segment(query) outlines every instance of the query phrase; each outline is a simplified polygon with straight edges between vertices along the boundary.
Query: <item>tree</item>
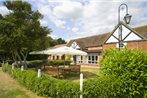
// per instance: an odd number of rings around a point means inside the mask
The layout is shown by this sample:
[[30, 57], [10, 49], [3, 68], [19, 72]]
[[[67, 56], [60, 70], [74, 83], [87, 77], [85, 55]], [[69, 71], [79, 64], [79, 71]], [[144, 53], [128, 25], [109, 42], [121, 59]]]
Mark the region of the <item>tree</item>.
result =
[[52, 31], [46, 27], [41, 26], [39, 20], [40, 18], [41, 20], [42, 16], [38, 11], [32, 11], [31, 6], [29, 3], [22, 1], [6, 1], [5, 0], [4, 5], [12, 12], [7, 15], [0, 18], [0, 49], [10, 52], [12, 56], [14, 61], [18, 63], [19, 60], [21, 64], [27, 68], [26, 61], [27, 55], [29, 51], [45, 49], [47, 46], [47, 34], [48, 34]]
[[49, 44], [50, 42], [50, 46], [54, 46], [60, 44], [66, 44], [66, 41], [65, 40], [61, 38], [55, 39], [49, 38], [50, 40]]

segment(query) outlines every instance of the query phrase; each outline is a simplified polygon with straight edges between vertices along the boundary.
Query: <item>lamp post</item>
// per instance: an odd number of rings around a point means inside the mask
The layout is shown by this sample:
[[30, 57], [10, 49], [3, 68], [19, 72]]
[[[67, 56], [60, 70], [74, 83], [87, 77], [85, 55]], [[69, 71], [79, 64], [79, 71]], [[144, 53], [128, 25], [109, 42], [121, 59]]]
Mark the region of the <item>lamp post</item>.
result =
[[127, 4], [123, 3], [119, 6], [118, 11], [118, 22], [119, 28], [118, 32], [119, 42], [119, 51], [121, 47], [123, 47], [122, 33], [122, 26], [120, 24], [120, 10], [122, 6], [125, 6], [126, 8], [126, 15], [124, 16], [124, 20], [126, 24], [129, 24], [132, 16], [128, 14], [128, 8]]

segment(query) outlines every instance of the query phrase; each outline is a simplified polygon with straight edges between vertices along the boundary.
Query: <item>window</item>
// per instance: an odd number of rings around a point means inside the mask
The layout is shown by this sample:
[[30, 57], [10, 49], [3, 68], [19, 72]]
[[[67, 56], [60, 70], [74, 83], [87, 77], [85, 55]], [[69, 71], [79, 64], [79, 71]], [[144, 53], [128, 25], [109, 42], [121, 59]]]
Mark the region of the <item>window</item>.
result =
[[97, 64], [98, 62], [98, 56], [96, 55], [89, 55], [88, 58], [88, 63], [91, 64]]
[[56, 59], [59, 60], [59, 56], [58, 55]]
[[83, 63], [83, 56], [77, 56], [77, 63], [79, 64]]

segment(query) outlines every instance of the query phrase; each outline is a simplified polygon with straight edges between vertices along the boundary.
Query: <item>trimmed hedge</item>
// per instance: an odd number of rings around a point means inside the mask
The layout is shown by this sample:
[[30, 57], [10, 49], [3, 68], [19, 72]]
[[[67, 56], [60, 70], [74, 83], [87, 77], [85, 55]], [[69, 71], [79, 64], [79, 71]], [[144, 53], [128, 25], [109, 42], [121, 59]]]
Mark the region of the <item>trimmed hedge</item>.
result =
[[35, 68], [36, 66], [40, 66], [47, 63], [47, 60], [33, 60], [31, 61], [27, 61], [27, 64], [28, 68]]
[[[121, 51], [115, 50], [109, 50], [105, 52], [104, 51], [105, 58], [100, 62], [101, 66], [100, 73], [101, 71], [101, 76], [94, 79], [89, 79], [91, 80], [84, 81], [83, 88], [83, 97], [86, 98], [147, 98], [147, 53], [143, 52], [139, 50], [121, 49]], [[64, 80], [59, 80], [44, 74], [39, 78], [37, 78], [37, 74], [36, 72], [27, 70], [28, 71], [21, 71], [18, 69], [11, 71], [8, 69], [10, 68], [8, 64], [5, 65], [3, 69], [5, 71], [9, 71], [14, 78], [15, 78], [31, 90], [35, 92], [39, 95], [47, 97], [60, 98], [79, 98], [80, 93], [79, 88], [79, 84], [71, 82]]]
[[54, 66], [66, 65], [70, 65], [71, 61], [69, 60], [49, 60], [49, 65]]
[[110, 85], [112, 84], [113, 85], [119, 84], [115, 90], [114, 88], [114, 91], [110, 89], [109, 92], [110, 90], [113, 94], [113, 96], [117, 96], [117, 98], [146, 98], [147, 96], [147, 53], [140, 50], [135, 49], [133, 50], [125, 48], [126, 49], [122, 49], [119, 51], [120, 50], [111, 49], [104, 52], [105, 57], [101, 62], [100, 64], [102, 69], [101, 72], [105, 77], [108, 77], [113, 79], [114, 77], [114, 81], [112, 81]]
[[[19, 69], [15, 69], [10, 71], [11, 76], [17, 80], [29, 89], [37, 93], [38, 95], [46, 97], [61, 98], [78, 98], [80, 93], [79, 88], [79, 84], [63, 80], [59, 80], [49, 76], [45, 74], [42, 74], [40, 78], [37, 78], [37, 73], [34, 71], [30, 70], [26, 70], [22, 71]], [[6, 65], [3, 65], [3, 70], [7, 72], [8, 70], [5, 70], [8, 68], [9, 70], [9, 65], [8, 64], [4, 64]]]

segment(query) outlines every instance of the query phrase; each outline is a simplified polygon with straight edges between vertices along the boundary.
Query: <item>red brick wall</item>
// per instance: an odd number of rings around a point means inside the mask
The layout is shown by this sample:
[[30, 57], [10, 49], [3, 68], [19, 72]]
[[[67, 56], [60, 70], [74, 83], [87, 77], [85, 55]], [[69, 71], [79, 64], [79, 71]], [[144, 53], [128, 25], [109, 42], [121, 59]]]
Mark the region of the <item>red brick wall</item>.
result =
[[116, 48], [116, 43], [112, 43], [108, 44], [104, 44], [103, 46], [103, 50], [106, 50], [112, 48]]
[[139, 48], [143, 51], [146, 51], [147, 53], [147, 41], [142, 41], [138, 42], [128, 42], [128, 45], [127, 46], [132, 49]]
[[[147, 53], [147, 41], [134, 41], [132, 42], [127, 42], [127, 47], [132, 49], [139, 48], [143, 51], [146, 51]], [[103, 50], [109, 49], [112, 48], [116, 48], [116, 43], [113, 43], [109, 44], [104, 44], [103, 46]]]
[[88, 47], [88, 50], [98, 50], [102, 49], [101, 45], [100, 47]]

